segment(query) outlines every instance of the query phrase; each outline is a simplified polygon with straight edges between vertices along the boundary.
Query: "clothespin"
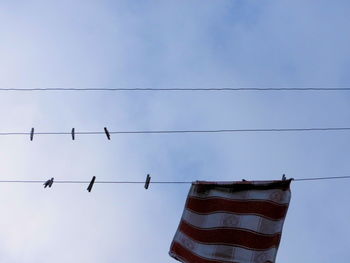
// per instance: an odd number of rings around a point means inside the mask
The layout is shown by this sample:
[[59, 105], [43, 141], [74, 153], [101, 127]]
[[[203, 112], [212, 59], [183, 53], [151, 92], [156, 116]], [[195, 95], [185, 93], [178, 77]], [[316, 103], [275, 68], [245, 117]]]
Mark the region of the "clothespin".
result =
[[90, 192], [91, 192], [93, 186], [95, 182], [96, 177], [94, 176], [93, 176], [88, 186], [87, 191]]
[[52, 178], [48, 180], [44, 183], [44, 188], [48, 187], [51, 188], [54, 181], [54, 178]]
[[71, 134], [72, 138], [72, 140], [75, 140], [75, 128], [72, 128]]
[[148, 173], [147, 175], [144, 187], [146, 190], [150, 187], [149, 186], [151, 179], [151, 177]]
[[284, 173], [282, 176], [282, 181], [285, 181], [286, 179], [286, 177]]
[[109, 141], [111, 139], [110, 136], [110, 134], [106, 127], [104, 127], [104, 131]]
[[33, 141], [34, 132], [34, 128], [32, 128], [31, 131], [30, 136], [30, 140]]

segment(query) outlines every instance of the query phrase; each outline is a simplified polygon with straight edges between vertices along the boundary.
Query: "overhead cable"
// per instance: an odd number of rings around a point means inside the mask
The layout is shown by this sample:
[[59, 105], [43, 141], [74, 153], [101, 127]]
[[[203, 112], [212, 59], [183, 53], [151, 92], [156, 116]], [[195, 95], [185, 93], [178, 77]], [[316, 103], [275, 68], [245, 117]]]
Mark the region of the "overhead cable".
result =
[[[312, 181], [329, 180], [350, 179], [350, 176], [335, 176], [333, 177], [319, 177], [297, 178], [291, 180], [298, 182], [299, 181]], [[145, 184], [145, 181], [94, 181], [95, 184]], [[0, 183], [39, 183], [41, 184], [46, 182], [46, 180], [0, 180]], [[55, 181], [55, 184], [87, 184], [91, 183], [91, 181], [77, 180], [57, 180], [59, 181]], [[194, 183], [191, 181], [151, 181], [153, 182], [149, 182], [149, 184], [189, 184]]]
[[[74, 139], [78, 135], [96, 135], [105, 134], [110, 141], [110, 134], [170, 134], [193, 133], [234, 133], [263, 132], [261, 133], [270, 132], [310, 132], [345, 131], [350, 131], [350, 127], [312, 127], [308, 128], [273, 128], [251, 129], [208, 129], [198, 130], [194, 129], [184, 130], [136, 130], [114, 131], [108, 131], [105, 127], [105, 131], [74, 131]], [[30, 135], [31, 141], [33, 137], [33, 128], [30, 132], [0, 132], [0, 136], [25, 135]], [[71, 135], [73, 132], [36, 132], [35, 135]]]
[[326, 87], [322, 88], [318, 87], [267, 87], [225, 87], [203, 88], [69, 88], [58, 88], [0, 88], [0, 91], [45, 91], [151, 91], [149, 92], [158, 91], [350, 91], [350, 87]]

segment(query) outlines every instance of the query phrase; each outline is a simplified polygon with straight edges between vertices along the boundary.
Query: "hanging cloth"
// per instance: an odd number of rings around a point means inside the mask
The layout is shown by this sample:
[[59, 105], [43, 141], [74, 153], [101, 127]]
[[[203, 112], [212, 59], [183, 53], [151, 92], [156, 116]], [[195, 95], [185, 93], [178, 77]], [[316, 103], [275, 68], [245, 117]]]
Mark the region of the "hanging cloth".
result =
[[183, 214], [178, 228], [170, 248], [170, 256], [185, 263], [274, 263], [281, 238], [283, 225], [291, 197], [290, 186], [291, 179], [280, 181], [251, 181], [229, 182], [207, 182], [201, 181], [193, 182], [189, 192]]

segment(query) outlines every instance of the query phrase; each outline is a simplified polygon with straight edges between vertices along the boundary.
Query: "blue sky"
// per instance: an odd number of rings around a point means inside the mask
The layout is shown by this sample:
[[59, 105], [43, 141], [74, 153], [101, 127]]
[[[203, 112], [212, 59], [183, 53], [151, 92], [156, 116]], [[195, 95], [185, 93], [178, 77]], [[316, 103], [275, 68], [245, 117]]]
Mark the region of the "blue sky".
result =
[[[350, 59], [349, 1], [224, 1], [0, 1], [0, 86], [12, 88], [83, 87], [194, 87], [318, 87], [350, 86], [349, 71]], [[58, 180], [90, 180], [93, 175], [99, 180], [144, 180], [148, 172], [154, 180], [246, 180], [280, 179], [283, 173], [293, 178], [349, 175], [349, 134], [345, 132], [309, 133], [259, 134], [115, 135], [110, 142], [103, 136], [79, 136], [73, 143], [68, 136], [37, 136], [32, 143], [27, 137], [0, 137], [0, 178], [42, 180], [53, 177]], [[167, 253], [180, 218], [189, 185], [152, 185], [147, 192], [139, 185], [96, 185], [91, 193], [87, 193], [83, 185], [54, 185], [52, 189], [44, 189], [39, 185], [0, 184], [1, 211], [0, 224], [0, 261], [8, 263], [73, 262], [175, 262]], [[350, 126], [350, 93], [344, 92], [167, 92], [140, 93], [122, 92], [36, 92], [28, 93], [0, 92], [1, 131], [29, 131], [32, 126], [38, 131], [69, 131], [74, 126], [77, 131], [102, 130], [105, 125], [111, 130], [268, 128]], [[350, 240], [348, 181], [292, 182], [292, 200], [276, 262], [320, 262], [347, 263]]]

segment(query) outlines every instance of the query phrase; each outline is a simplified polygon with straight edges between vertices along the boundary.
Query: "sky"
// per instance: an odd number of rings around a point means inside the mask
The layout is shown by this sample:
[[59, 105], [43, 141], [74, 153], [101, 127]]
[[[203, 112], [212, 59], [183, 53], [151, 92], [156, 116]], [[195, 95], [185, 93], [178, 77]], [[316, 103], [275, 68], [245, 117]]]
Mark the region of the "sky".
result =
[[[44, 88], [61, 87], [83, 88], [188, 87], [195, 88], [228, 87], [349, 87], [350, 46], [349, 21], [350, 2], [345, 0], [325, 1], [220, 0], [182, 1], [95, 1], [1, 0], [0, 5], [0, 88]], [[166, 134], [162, 135], [113, 135], [109, 142], [104, 135], [77, 135], [75, 142], [67, 135], [36, 135], [31, 143], [28, 136], [0, 136], [0, 180], [45, 180], [53, 177], [57, 180], [90, 180], [93, 175], [99, 180], [144, 181], [148, 172], [154, 181], [184, 181], [207, 180], [219, 181], [254, 180], [275, 180], [285, 176], [296, 178], [350, 175], [349, 148], [349, 132], [310, 132], [305, 133]], [[88, 193], [85, 185], [54, 184], [51, 189], [45, 189], [39, 184], [0, 184], [0, 261], [8, 263], [81, 262], [176, 263], [167, 253], [179, 222], [190, 185], [151, 185], [147, 191], [140, 185], [95, 185], [92, 192]], [[350, 127], [350, 93], [345, 91], [313, 92], [78, 92], [10, 92], [0, 91], [1, 132], [29, 132], [33, 126], [37, 132], [70, 131], [74, 126], [76, 131], [131, 130], [345, 127]], [[350, 244], [348, 180], [292, 182], [292, 197], [276, 262], [347, 263]]]

